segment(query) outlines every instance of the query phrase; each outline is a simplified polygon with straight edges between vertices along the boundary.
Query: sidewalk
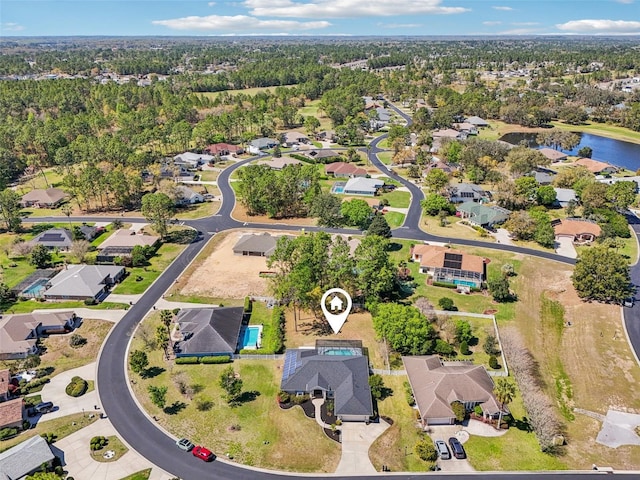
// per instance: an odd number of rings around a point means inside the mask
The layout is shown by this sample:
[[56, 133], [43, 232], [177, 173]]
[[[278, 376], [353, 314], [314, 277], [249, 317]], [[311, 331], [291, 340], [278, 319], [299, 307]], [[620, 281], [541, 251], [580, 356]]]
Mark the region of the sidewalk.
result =
[[86, 319], [108, 320], [106, 321], [116, 322], [122, 319], [122, 318], [128, 311], [119, 309], [115, 310], [104, 310], [84, 308], [67, 308], [63, 309], [46, 309], [34, 310], [34, 313], [64, 312], [72, 310], [77, 314], [76, 315], [83, 319], [88, 318]]

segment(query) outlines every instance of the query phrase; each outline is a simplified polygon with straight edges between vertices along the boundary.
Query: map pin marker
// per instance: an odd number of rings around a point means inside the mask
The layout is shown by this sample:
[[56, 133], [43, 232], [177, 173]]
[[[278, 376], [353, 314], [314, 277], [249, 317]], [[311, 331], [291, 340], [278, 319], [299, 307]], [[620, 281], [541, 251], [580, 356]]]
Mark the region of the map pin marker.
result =
[[[339, 333], [349, 314], [352, 306], [352, 300], [349, 294], [345, 290], [338, 288], [332, 288], [324, 293], [321, 300], [321, 308], [329, 324], [335, 333]], [[329, 303], [331, 309], [327, 308], [326, 301], [328, 297], [333, 294], [333, 296]]]

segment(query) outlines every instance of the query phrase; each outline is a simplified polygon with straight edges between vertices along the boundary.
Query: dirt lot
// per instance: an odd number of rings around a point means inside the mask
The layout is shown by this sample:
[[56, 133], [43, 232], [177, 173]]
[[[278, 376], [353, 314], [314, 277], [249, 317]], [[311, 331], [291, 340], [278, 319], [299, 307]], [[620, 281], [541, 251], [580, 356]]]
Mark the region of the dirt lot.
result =
[[[259, 272], [268, 270], [265, 257], [238, 256], [233, 254], [232, 248], [243, 234], [258, 234], [265, 233], [265, 231], [247, 230], [236, 230], [216, 236], [219, 242], [214, 251], [195, 268], [195, 270], [180, 280], [182, 286], [180, 293], [184, 295], [195, 295], [216, 298], [243, 298], [247, 296], [268, 296], [268, 279], [259, 277]], [[282, 232], [270, 231], [272, 235], [282, 234]]]

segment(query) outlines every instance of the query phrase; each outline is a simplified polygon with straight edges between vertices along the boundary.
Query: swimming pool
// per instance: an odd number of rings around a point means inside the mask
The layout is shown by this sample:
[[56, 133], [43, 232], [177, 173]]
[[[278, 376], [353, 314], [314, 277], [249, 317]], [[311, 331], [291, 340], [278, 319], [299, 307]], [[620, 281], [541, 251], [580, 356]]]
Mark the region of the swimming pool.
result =
[[334, 347], [323, 347], [319, 349], [319, 353], [323, 355], [336, 356], [361, 356], [362, 352], [360, 348], [335, 347]]
[[245, 328], [242, 335], [240, 349], [256, 349], [260, 348], [261, 344], [262, 324], [257, 326], [249, 326]]
[[46, 289], [45, 287], [49, 280], [45, 278], [41, 278], [22, 291], [22, 295], [26, 296], [35, 297], [40, 297], [42, 292]]
[[340, 181], [336, 182], [335, 182], [331, 189], [331, 193], [338, 194], [343, 194], [346, 184], [346, 182]]

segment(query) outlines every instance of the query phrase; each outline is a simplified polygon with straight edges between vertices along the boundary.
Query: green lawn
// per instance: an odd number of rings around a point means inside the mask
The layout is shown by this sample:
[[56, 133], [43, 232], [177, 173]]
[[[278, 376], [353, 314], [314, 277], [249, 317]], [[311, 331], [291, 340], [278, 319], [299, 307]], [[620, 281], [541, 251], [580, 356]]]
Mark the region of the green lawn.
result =
[[384, 215], [387, 222], [392, 229], [402, 226], [404, 222], [405, 218], [405, 214], [397, 212], [388, 212]]
[[390, 192], [382, 194], [380, 197], [388, 200], [391, 207], [404, 208], [408, 208], [410, 204], [411, 198], [411, 194], [408, 192], [395, 190]]
[[144, 292], [160, 275], [169, 265], [184, 249], [186, 245], [181, 245], [165, 243], [160, 246], [155, 256], [149, 260], [149, 265], [145, 267], [135, 267], [128, 269], [129, 275], [119, 284], [114, 288], [113, 292], [119, 294], [139, 294]]
[[35, 428], [24, 431], [17, 436], [7, 440], [0, 441], [0, 452], [4, 451], [32, 437], [46, 433], [54, 433], [56, 436], [56, 440], [60, 440], [65, 437], [89, 425], [98, 419], [97, 415], [92, 418], [88, 418], [88, 416], [82, 413], [74, 414], [50, 420], [46, 420], [46, 416], [37, 424]]
[[560, 129], [576, 132], [583, 132], [629, 142], [636, 143], [640, 143], [640, 133], [623, 127], [600, 123], [590, 122], [585, 125], [570, 125], [555, 121], [550, 124]]
[[[220, 206], [220, 202], [216, 201], [212, 202], [207, 201], [202, 203], [186, 206], [177, 210], [175, 217], [179, 219], [196, 219], [210, 216], [215, 214], [218, 210]], [[220, 195], [216, 188], [216, 193], [213, 195]]]
[[203, 171], [199, 173], [201, 182], [202, 181], [217, 181], [218, 175], [219, 177], [220, 172], [216, 171], [208, 170], [203, 170]]
[[8, 313], [29, 313], [35, 310], [44, 309], [64, 309], [87, 308], [98, 310], [111, 310], [124, 309], [128, 308], [128, 305], [114, 302], [103, 302], [93, 306], [88, 306], [82, 301], [70, 301], [52, 302], [54, 301], [43, 302], [30, 299], [24, 301], [19, 300], [11, 304], [4, 304], [0, 306], [5, 311]]
[[[93, 460], [98, 462], [105, 463], [110, 463], [119, 460], [122, 456], [128, 452], [128, 449], [117, 436], [108, 436], [107, 439], [108, 443], [101, 449], [90, 453]], [[110, 458], [105, 458], [103, 454], [107, 451], [112, 451], [116, 454]]]
[[151, 469], [146, 469], [123, 478], [120, 480], [148, 480], [150, 476], [151, 472]]
[[392, 160], [393, 154], [393, 152], [382, 152], [377, 155], [377, 156], [380, 161], [384, 164], [386, 165], [390, 165]]

